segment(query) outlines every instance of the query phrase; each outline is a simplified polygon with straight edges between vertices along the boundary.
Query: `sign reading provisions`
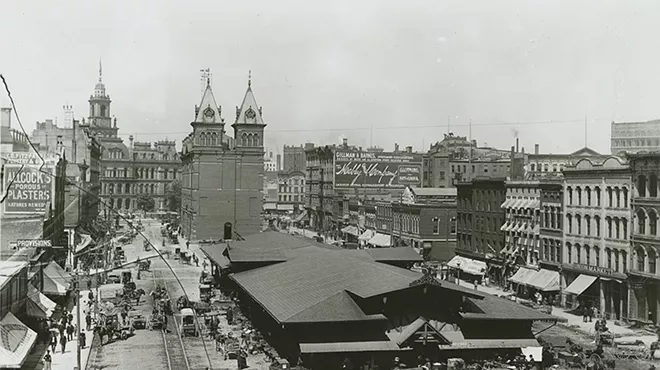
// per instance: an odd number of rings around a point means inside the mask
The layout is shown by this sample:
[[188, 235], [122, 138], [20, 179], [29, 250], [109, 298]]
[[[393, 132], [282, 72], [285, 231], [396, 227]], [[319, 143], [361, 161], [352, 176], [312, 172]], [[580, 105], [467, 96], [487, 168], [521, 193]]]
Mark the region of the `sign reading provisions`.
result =
[[52, 247], [52, 241], [50, 240], [36, 239], [24, 239], [20, 240], [17, 240], [15, 245], [19, 248], [33, 248], [48, 247]]
[[13, 164], [6, 164], [5, 167], [3, 182], [3, 186], [6, 191], [7, 196], [4, 202], [5, 213], [10, 214], [36, 214], [45, 212], [53, 198], [55, 181], [53, 181], [54, 169], [52, 166], [44, 166], [40, 172], [38, 166], [25, 165], [21, 170], [21, 165]]
[[334, 162], [335, 167], [334, 180], [335, 189], [368, 188], [401, 189], [407, 186], [420, 187], [421, 181], [422, 155], [413, 153], [385, 152], [369, 152], [346, 150], [336, 150]]

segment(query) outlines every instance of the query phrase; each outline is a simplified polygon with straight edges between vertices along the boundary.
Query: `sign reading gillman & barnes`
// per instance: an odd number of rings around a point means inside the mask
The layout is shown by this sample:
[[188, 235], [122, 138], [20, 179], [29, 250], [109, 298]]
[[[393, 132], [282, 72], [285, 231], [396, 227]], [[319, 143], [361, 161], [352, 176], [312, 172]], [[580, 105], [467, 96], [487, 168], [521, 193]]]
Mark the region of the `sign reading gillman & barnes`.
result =
[[368, 152], [345, 150], [337, 150], [335, 154], [334, 167], [335, 165], [334, 184], [335, 189], [369, 188], [396, 189], [401, 189], [407, 186], [420, 187], [421, 183], [422, 156], [420, 154], [401, 152]]

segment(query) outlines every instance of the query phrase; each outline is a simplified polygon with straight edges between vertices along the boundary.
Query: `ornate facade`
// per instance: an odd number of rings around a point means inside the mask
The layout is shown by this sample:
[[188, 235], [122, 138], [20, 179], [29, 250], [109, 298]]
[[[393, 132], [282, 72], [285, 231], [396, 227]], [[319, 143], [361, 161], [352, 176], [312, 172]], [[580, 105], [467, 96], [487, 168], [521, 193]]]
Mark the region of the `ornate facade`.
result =
[[633, 202], [634, 222], [632, 239], [633, 243], [633, 253], [629, 271], [631, 283], [630, 306], [630, 317], [640, 320], [658, 323], [658, 318], [660, 314], [660, 305], [658, 301], [660, 297], [660, 271], [657, 267], [658, 259], [660, 255], [660, 236], [658, 232], [658, 224], [660, 208], [660, 192], [658, 178], [660, 174], [660, 154], [639, 154], [631, 156], [630, 161], [634, 186], [633, 191]]
[[260, 232], [263, 203], [264, 149], [264, 130], [266, 126], [262, 117], [262, 108], [257, 105], [250, 82], [240, 107], [236, 107], [233, 138], [227, 135], [221, 108], [217, 104], [209, 81], [203, 94], [200, 105], [195, 107], [195, 119], [191, 124], [193, 131], [183, 141], [182, 158], [183, 162], [181, 223], [185, 237], [194, 240], [217, 239], [230, 239]]
[[113, 216], [108, 208], [121, 212], [131, 212], [139, 209], [138, 198], [150, 198], [155, 200], [154, 206], [155, 210], [168, 211], [165, 196], [165, 186], [179, 177], [180, 165], [180, 160], [175, 148], [175, 141], [160, 140], [154, 144], [146, 142], [133, 142], [133, 136], [130, 137], [130, 146], [126, 146], [118, 135], [117, 119], [111, 115], [111, 100], [102, 81], [102, 70], [99, 68], [99, 79], [89, 100], [89, 117], [87, 122], [83, 121], [80, 127], [88, 132], [99, 141], [102, 149], [100, 177], [101, 187], [100, 195], [102, 200], [101, 209], [105, 217]]
[[643, 122], [611, 122], [611, 153], [617, 155], [640, 153], [647, 153], [660, 150], [660, 120], [654, 120]]
[[603, 161], [598, 162], [587, 159], [582, 159], [572, 166], [567, 166], [564, 171], [564, 223], [562, 276], [563, 298], [575, 307], [579, 303], [589, 306], [593, 305], [609, 317], [619, 319], [627, 316], [627, 290], [626, 283], [630, 250], [629, 232], [631, 223], [631, 191], [632, 187], [629, 166], [622, 158], [611, 157]]

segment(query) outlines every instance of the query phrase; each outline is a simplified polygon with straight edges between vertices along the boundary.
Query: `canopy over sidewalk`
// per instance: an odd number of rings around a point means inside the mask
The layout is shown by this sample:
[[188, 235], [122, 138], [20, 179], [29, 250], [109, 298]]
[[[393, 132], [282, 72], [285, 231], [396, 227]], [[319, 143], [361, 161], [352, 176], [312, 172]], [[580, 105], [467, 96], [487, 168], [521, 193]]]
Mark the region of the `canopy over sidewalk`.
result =
[[20, 369], [36, 341], [36, 333], [20, 321], [9, 311], [0, 322], [0, 368]]

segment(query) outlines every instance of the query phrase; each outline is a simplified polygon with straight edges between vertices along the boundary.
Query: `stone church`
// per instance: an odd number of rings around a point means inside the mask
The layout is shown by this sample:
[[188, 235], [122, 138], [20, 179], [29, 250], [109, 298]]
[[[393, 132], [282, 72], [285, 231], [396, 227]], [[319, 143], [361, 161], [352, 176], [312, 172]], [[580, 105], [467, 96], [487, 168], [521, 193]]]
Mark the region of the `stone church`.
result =
[[182, 155], [182, 185], [181, 224], [184, 235], [191, 240], [226, 239], [234, 239], [261, 232], [262, 192], [264, 166], [264, 130], [266, 126], [262, 117], [262, 108], [258, 106], [253, 93], [250, 80], [241, 106], [236, 108], [233, 129], [233, 137], [227, 134], [221, 108], [216, 102], [209, 79], [199, 106], [195, 106], [195, 119], [191, 124], [193, 131], [183, 140]]

